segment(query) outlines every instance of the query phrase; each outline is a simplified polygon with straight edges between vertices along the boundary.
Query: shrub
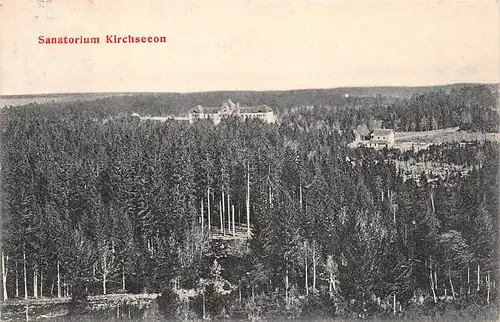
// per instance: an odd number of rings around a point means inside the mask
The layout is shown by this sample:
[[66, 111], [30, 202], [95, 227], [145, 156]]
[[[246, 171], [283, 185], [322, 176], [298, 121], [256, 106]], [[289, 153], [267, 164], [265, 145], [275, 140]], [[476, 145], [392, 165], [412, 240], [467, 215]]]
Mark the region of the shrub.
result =
[[126, 285], [127, 291], [128, 293], [137, 294], [143, 293], [145, 288], [145, 282], [135, 277], [130, 277], [127, 281]]
[[88, 294], [86, 290], [85, 284], [82, 282], [76, 282], [72, 289], [72, 293], [71, 300], [69, 304], [69, 314], [72, 315], [77, 315], [82, 311], [86, 309], [89, 303], [88, 298]]
[[272, 320], [291, 319], [297, 319], [301, 314], [301, 310], [302, 302], [297, 298], [293, 298], [290, 300], [290, 304], [288, 308], [286, 306], [284, 295], [277, 291], [272, 293], [256, 295], [255, 299], [255, 303], [249, 298], [246, 306], [247, 310], [247, 314], [250, 318], [255, 319], [263, 318]]
[[85, 286], [81, 285], [76, 285], [72, 290], [72, 302], [84, 302], [88, 300], [88, 294], [86, 290]]
[[307, 318], [322, 318], [333, 317], [344, 312], [341, 308], [343, 302], [342, 298], [331, 296], [328, 291], [322, 291], [318, 292], [315, 292], [306, 297], [303, 303], [302, 308], [302, 317]]
[[157, 301], [159, 309], [163, 316], [167, 319], [173, 319], [176, 317], [178, 308], [179, 301], [179, 297], [175, 292], [168, 288], [163, 290], [160, 296], [157, 297]]
[[218, 293], [213, 283], [210, 283], [205, 286], [204, 291], [204, 296], [201, 292], [193, 298], [192, 304], [193, 303], [192, 307], [200, 318], [203, 316], [203, 296], [205, 299], [205, 314], [213, 319], [214, 318], [220, 317], [227, 313], [227, 309], [226, 307], [230, 301], [228, 301], [228, 296]]

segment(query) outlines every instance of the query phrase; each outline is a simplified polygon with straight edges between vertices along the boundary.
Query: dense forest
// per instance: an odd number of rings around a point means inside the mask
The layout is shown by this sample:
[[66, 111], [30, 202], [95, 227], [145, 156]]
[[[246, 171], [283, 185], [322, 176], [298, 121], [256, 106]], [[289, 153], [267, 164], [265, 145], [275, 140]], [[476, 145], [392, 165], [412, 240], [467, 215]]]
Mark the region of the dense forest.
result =
[[[453, 91], [423, 94], [376, 107], [344, 105], [281, 109], [279, 124], [229, 118], [217, 126], [205, 121], [190, 124], [172, 121], [163, 123], [143, 122], [131, 117], [100, 119], [114, 115], [113, 108], [100, 101], [17, 107], [1, 109], [2, 287], [3, 298], [54, 297], [125, 292], [163, 293], [159, 300], [166, 316], [186, 309], [194, 317], [311, 318], [345, 316], [360, 317], [433, 313], [451, 305], [455, 308], [490, 306], [497, 300], [499, 192], [498, 180], [499, 146], [493, 142], [478, 142], [465, 149], [455, 144], [435, 145], [426, 150], [401, 152], [393, 150], [348, 149], [352, 127], [374, 119], [399, 129], [418, 130], [455, 126], [488, 131], [498, 128], [494, 98], [480, 86]], [[405, 180], [394, 163], [398, 159], [467, 164], [473, 168], [467, 175], [453, 174], [433, 182], [423, 172], [419, 180]], [[196, 289], [187, 309], [181, 304], [174, 291]]]

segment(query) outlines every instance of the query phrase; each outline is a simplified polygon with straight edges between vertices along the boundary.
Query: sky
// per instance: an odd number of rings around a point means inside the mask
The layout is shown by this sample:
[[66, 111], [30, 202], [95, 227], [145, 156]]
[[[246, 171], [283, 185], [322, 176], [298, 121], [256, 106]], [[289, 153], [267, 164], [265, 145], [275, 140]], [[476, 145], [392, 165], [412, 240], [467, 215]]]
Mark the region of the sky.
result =
[[[361, 86], [414, 86], [469, 82], [500, 82], [500, 3], [496, 0], [315, 0], [175, 0], [0, 0], [0, 95], [78, 92], [180, 92], [222, 90], [264, 90]], [[101, 44], [50, 45], [38, 43], [38, 36], [54, 37], [77, 36], [101, 37]], [[145, 44], [105, 44], [107, 34], [121, 36], [166, 36], [167, 43]]]

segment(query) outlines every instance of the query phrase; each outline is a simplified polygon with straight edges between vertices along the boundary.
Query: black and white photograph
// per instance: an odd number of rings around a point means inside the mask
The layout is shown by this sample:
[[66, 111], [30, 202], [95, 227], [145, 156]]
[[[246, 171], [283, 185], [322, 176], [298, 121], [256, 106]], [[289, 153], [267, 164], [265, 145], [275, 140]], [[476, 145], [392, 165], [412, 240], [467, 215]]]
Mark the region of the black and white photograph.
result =
[[499, 275], [500, 155], [500, 5], [498, 0], [143, 0], [0, 0], [0, 321], [402, 321], [498, 321], [500, 316], [498, 288]]

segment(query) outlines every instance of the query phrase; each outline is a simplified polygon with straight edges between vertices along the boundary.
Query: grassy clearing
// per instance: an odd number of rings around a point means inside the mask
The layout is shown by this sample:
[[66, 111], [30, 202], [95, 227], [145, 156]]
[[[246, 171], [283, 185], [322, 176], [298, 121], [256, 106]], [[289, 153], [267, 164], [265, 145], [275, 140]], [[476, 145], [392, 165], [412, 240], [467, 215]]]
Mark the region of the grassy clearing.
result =
[[429, 131], [409, 132], [397, 132], [395, 133], [395, 137], [396, 141], [400, 141], [405, 140], [419, 138], [430, 138], [444, 135], [444, 134], [457, 132], [459, 129], [458, 127], [454, 127], [452, 128], [448, 128], [436, 130]]
[[477, 132], [459, 131], [458, 126], [453, 128], [450, 128], [432, 131], [416, 132], [397, 132], [395, 135], [396, 146], [400, 145], [403, 143], [425, 143], [438, 144], [448, 142], [476, 141], [483, 141], [487, 140], [500, 142], [500, 133], [483, 133]]
[[439, 144], [451, 142], [492, 141], [500, 142], [500, 133], [483, 133], [477, 132], [459, 131], [458, 126], [453, 128], [449, 128], [431, 131], [415, 132], [397, 132], [395, 135], [395, 141], [394, 148], [404, 151], [412, 149], [419, 150], [426, 149], [433, 144]]

